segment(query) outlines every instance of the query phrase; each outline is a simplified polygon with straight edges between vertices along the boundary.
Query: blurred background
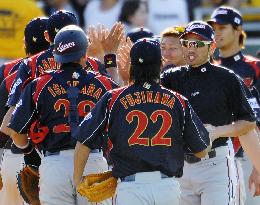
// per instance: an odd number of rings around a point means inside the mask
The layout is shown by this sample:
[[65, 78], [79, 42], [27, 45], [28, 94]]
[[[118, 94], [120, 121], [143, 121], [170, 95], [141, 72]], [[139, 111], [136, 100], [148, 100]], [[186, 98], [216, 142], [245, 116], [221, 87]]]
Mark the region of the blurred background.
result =
[[[91, 25], [103, 24], [110, 29], [115, 21], [119, 20], [124, 23], [126, 32], [135, 27], [146, 27], [152, 30], [154, 33], [159, 35], [166, 27], [178, 25], [184, 25], [193, 20], [206, 20], [216, 7], [222, 5], [229, 5], [238, 9], [242, 14], [245, 22], [243, 27], [248, 36], [246, 43], [246, 53], [256, 56], [256, 52], [260, 47], [260, 0], [21, 0], [17, 1], [11, 0], [0, 0], [0, 58], [15, 58], [25, 56], [15, 51], [21, 49], [22, 51], [22, 41], [23, 29], [30, 19], [36, 16], [43, 15], [49, 16], [57, 10], [64, 9], [74, 12], [78, 17], [80, 26], [85, 29]], [[16, 54], [9, 54], [11, 53], [18, 53]]]

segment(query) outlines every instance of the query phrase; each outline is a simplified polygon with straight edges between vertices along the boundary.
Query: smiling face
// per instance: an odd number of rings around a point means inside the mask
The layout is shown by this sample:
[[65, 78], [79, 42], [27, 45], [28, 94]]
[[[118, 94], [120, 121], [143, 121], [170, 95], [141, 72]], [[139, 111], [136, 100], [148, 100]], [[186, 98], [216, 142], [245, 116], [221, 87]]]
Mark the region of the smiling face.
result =
[[198, 41], [204, 41], [206, 40], [196, 34], [188, 33], [183, 38], [183, 40], [193, 41], [190, 43], [186, 44], [182, 44], [182, 46], [184, 58], [187, 64], [193, 67], [197, 67], [204, 64], [208, 61], [209, 61], [210, 51], [210, 45], [206, 44], [203, 46], [199, 47], [195, 46], [197, 40]]
[[180, 37], [166, 36], [162, 38], [161, 43], [161, 50], [164, 63], [164, 67], [165, 66], [172, 64], [176, 66], [180, 66], [185, 64], [183, 56], [182, 49], [179, 38]]

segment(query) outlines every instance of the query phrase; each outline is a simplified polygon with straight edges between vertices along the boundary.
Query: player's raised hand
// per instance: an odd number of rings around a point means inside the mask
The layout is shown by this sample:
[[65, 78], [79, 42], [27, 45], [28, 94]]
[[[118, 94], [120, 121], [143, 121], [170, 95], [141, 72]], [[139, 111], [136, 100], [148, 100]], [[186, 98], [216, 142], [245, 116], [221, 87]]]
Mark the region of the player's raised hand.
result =
[[127, 40], [120, 44], [117, 55], [118, 59], [118, 68], [121, 79], [125, 82], [127, 82], [129, 81], [130, 73], [129, 75], [130, 65], [130, 51], [133, 44], [129, 38], [127, 38]]
[[102, 35], [102, 29], [104, 29], [104, 26], [99, 24], [99, 25], [95, 27], [96, 26], [89, 26], [87, 32], [89, 39], [89, 45], [87, 51], [87, 55], [93, 57], [95, 57], [102, 61], [103, 61], [104, 51], [101, 43]]
[[121, 41], [124, 35], [124, 27], [122, 23], [118, 22], [116, 22], [108, 34], [109, 35], [102, 35], [102, 41], [101, 41], [105, 54], [109, 54], [113, 53], [116, 54]]

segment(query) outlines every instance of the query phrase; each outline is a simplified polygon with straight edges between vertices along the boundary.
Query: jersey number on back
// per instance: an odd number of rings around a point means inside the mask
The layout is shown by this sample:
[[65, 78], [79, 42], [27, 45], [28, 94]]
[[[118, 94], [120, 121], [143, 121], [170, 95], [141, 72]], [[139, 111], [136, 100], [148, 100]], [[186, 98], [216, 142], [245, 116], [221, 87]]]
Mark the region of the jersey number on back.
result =
[[129, 124], [131, 124], [136, 117], [137, 121], [137, 126], [134, 132], [130, 138], [129, 137], [128, 142], [129, 146], [135, 145], [152, 146], [156, 146], [160, 145], [167, 146], [171, 146], [171, 141], [172, 139], [165, 136], [168, 132], [172, 124], [172, 118], [170, 114], [167, 111], [163, 110], [158, 110], [153, 112], [150, 117], [152, 123], [156, 123], [158, 119], [158, 117], [162, 117], [162, 122], [161, 126], [158, 131], [151, 139], [147, 137], [141, 137], [141, 136], [145, 131], [148, 125], [149, 121], [148, 115], [139, 110], [133, 110], [127, 114], [126, 119]]
[[[77, 108], [78, 108], [78, 112], [80, 117], [85, 117], [88, 113], [95, 105], [92, 101], [86, 100], [79, 102]], [[69, 107], [70, 103], [69, 100], [65, 99], [58, 99], [54, 105], [54, 108], [56, 112], [60, 111], [61, 107], [64, 107], [65, 113], [64, 112], [64, 117], [67, 117], [69, 113]], [[60, 124], [53, 127], [53, 132], [55, 133], [70, 132], [70, 127], [68, 123], [64, 124]], [[86, 108], [87, 106], [88, 108], [88, 109]], [[86, 111], [87, 110], [89, 111]]]

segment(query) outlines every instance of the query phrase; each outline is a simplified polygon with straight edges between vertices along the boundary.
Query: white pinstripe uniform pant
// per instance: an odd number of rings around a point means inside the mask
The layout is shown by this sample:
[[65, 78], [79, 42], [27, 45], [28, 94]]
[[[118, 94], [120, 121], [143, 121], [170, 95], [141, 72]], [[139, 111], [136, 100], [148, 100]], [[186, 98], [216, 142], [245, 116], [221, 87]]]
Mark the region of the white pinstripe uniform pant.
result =
[[179, 179], [181, 190], [181, 205], [231, 205], [235, 205], [236, 194], [237, 176], [233, 155], [229, 156], [229, 149], [227, 145], [222, 147], [216, 148], [216, 157], [212, 158], [204, 158], [199, 162], [191, 164], [185, 162], [184, 166], [184, 170], [183, 177]]

